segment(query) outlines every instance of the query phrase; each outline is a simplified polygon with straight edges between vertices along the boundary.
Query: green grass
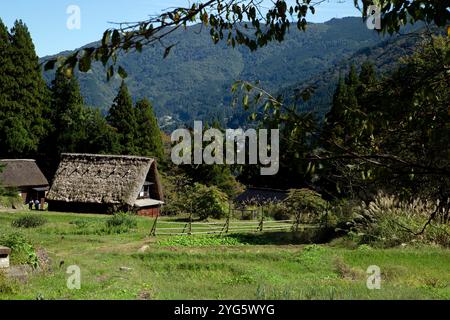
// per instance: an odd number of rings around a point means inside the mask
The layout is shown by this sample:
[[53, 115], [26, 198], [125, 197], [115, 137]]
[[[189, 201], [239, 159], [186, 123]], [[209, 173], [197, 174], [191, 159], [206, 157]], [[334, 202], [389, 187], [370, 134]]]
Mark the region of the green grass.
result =
[[[248, 236], [233, 235], [221, 238], [217, 236], [175, 237], [148, 237], [154, 220], [136, 216], [137, 226], [128, 232], [119, 234], [97, 233], [106, 223], [108, 216], [52, 213], [36, 213], [47, 219], [46, 225], [31, 229], [17, 229], [11, 227], [11, 222], [17, 217], [18, 213], [0, 213], [0, 235], [19, 232], [37, 248], [45, 249], [52, 260], [52, 271], [33, 275], [26, 283], [9, 283], [0, 276], [0, 299], [239, 299], [450, 299], [450, 250], [437, 247], [411, 247], [387, 249], [373, 249], [365, 245], [350, 249], [339, 241], [326, 245], [306, 245], [298, 244], [300, 238], [285, 234], [271, 234]], [[380, 290], [368, 290], [366, 286], [367, 275], [366, 270], [371, 264], [381, 267], [382, 281]], [[67, 277], [66, 268], [71, 265], [78, 265], [81, 269], [81, 290], [69, 290], [66, 286]], [[145, 245], [149, 246], [144, 253], [138, 251]]]

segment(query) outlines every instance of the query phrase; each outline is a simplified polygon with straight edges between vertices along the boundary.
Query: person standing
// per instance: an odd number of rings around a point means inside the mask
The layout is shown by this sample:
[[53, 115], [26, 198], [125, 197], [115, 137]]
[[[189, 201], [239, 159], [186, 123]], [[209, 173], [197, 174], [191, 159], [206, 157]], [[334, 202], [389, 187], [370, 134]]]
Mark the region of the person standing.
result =
[[29, 210], [33, 210], [34, 200], [32, 199], [31, 198], [28, 204], [29, 206]]
[[39, 210], [39, 205], [40, 203], [38, 199], [36, 199], [34, 203], [35, 205], [35, 210]]

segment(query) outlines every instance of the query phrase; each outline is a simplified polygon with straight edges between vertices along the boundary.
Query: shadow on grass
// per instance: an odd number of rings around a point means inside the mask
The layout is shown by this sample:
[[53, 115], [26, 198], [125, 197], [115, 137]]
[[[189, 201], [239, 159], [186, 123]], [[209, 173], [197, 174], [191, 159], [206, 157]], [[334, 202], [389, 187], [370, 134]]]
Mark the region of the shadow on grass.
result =
[[315, 244], [327, 243], [337, 236], [333, 228], [321, 228], [319, 229], [305, 229], [304, 231], [294, 232], [270, 232], [255, 234], [242, 234], [236, 233], [227, 235], [227, 237], [236, 238], [239, 242], [253, 245], [287, 245], [310, 244], [314, 243]]

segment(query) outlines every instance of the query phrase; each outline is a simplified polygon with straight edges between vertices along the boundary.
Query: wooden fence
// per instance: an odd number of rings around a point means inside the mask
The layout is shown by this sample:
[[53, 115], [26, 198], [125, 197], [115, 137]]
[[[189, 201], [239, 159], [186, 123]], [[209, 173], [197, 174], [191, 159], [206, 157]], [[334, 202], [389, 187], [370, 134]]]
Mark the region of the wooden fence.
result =
[[296, 220], [289, 220], [271, 221], [263, 219], [263, 218], [256, 221], [240, 221], [232, 220], [229, 218], [224, 222], [196, 222], [190, 221], [186, 222], [168, 221], [156, 217], [150, 235], [155, 236], [162, 235], [166, 236], [185, 235], [213, 234], [220, 235], [234, 233], [243, 233], [279, 231], [299, 231], [308, 228], [317, 228], [317, 225], [307, 225], [301, 224]]

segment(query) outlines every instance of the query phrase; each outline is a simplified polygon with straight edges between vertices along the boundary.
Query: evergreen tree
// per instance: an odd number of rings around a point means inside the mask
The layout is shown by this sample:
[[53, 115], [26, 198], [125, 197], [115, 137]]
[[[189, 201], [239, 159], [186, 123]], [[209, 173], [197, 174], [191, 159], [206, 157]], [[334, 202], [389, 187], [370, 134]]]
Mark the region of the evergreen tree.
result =
[[359, 100], [365, 92], [367, 85], [372, 84], [376, 81], [375, 71], [373, 67], [370, 63], [364, 63], [359, 74], [358, 74], [354, 65], [352, 65], [349, 72], [344, 80], [341, 76], [335, 92], [333, 96], [333, 101], [330, 112], [327, 114], [322, 137], [330, 145], [339, 144], [354, 148], [360, 139], [361, 126], [364, 126], [363, 120], [366, 109], [360, 104]]
[[12, 71], [13, 65], [11, 57], [11, 50], [10, 35], [7, 28], [0, 18], [0, 53], [1, 51], [0, 60], [0, 111], [3, 116], [8, 110], [8, 104], [11, 98], [10, 95], [14, 80], [11, 75]]
[[143, 156], [148, 156], [155, 157], [162, 161], [164, 156], [163, 151], [163, 144], [160, 129], [151, 104], [146, 98], [137, 102], [135, 110], [137, 126], [136, 146], [139, 154]]
[[58, 70], [52, 85], [52, 109], [50, 113], [50, 117], [53, 127], [47, 143], [47, 147], [51, 148], [50, 153], [58, 157], [60, 153], [67, 152], [78, 152], [79, 146], [85, 139], [85, 109], [83, 99], [81, 95], [79, 85], [75, 77], [67, 77], [63, 70]]
[[120, 153], [120, 147], [117, 133], [107, 122], [98, 109], [89, 108], [85, 108], [85, 124], [86, 142], [79, 146], [79, 150], [76, 152], [84, 153], [107, 154], [116, 154]]
[[0, 45], [1, 49], [0, 72], [1, 83], [0, 92], [0, 152], [2, 156], [15, 157], [27, 156], [36, 151], [41, 138], [45, 135], [48, 123], [42, 116], [44, 112], [48, 107], [48, 93], [46, 85], [42, 77], [38, 59], [30, 34], [25, 24], [20, 21], [16, 21], [9, 35], [4, 24], [0, 22]]
[[347, 86], [343, 77], [341, 75], [335, 92], [333, 96], [333, 100], [332, 105], [330, 110], [326, 116], [324, 125], [323, 130], [322, 139], [328, 142], [336, 139], [343, 136], [343, 117], [347, 101]]
[[12, 69], [11, 50], [10, 35], [7, 28], [0, 19], [0, 53], [1, 51], [0, 60], [0, 152], [2, 156], [7, 155], [10, 150], [11, 152], [11, 144], [8, 140], [8, 128], [7, 123], [13, 114], [11, 98], [11, 92], [14, 85], [14, 78], [11, 77]]
[[119, 142], [121, 146], [120, 151], [121, 154], [128, 155], [137, 154], [138, 151], [135, 145], [135, 139], [137, 135], [137, 127], [135, 115], [132, 100], [125, 82], [123, 81], [120, 87], [119, 92], [112, 106], [109, 111], [107, 118], [108, 123], [117, 130], [119, 138]]
[[346, 84], [350, 87], [356, 87], [359, 83], [359, 78], [356, 69], [355, 65], [351, 65], [350, 70], [345, 80]]
[[374, 64], [370, 61], [365, 61], [361, 66], [361, 70], [359, 76], [359, 82], [364, 85], [368, 86], [374, 84], [377, 80], [375, 68]]
[[[371, 63], [367, 62], [361, 66], [361, 70], [358, 75], [355, 66], [351, 67], [349, 72], [345, 78], [341, 76], [333, 97], [333, 101], [330, 112], [327, 115], [321, 136], [323, 145], [327, 151], [334, 155], [338, 154], [345, 153], [344, 149], [351, 150], [351, 152], [359, 152], [363, 154], [371, 149], [372, 137], [370, 130], [368, 130], [367, 113], [365, 103], [361, 103], [369, 87], [373, 86], [377, 81], [374, 67]], [[365, 167], [361, 165], [356, 161], [348, 161], [344, 162], [337, 160], [328, 164], [322, 174], [325, 178], [322, 184], [327, 185], [329, 181], [335, 180], [335, 177], [340, 177], [341, 187], [345, 185], [347, 190], [341, 190], [353, 194], [353, 186], [355, 183], [356, 172], [363, 171]], [[341, 188], [333, 183], [325, 188]], [[333, 192], [337, 190], [329, 190]]]

